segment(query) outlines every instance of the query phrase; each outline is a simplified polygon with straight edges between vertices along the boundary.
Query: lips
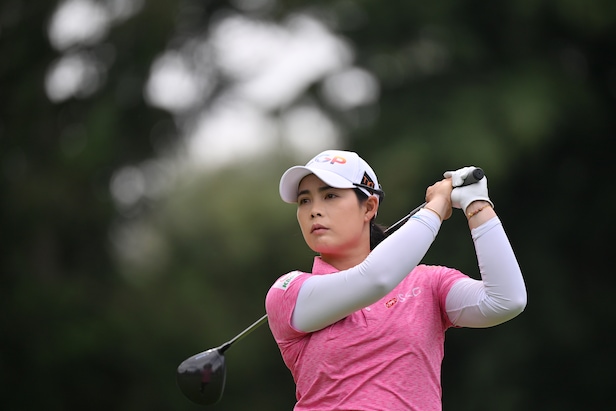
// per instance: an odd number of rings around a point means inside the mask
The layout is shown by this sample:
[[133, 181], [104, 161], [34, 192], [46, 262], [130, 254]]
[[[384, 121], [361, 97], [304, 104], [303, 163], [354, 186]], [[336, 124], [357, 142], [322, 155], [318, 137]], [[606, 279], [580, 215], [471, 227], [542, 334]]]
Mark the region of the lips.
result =
[[315, 231], [319, 232], [322, 231], [327, 230], [327, 227], [324, 226], [319, 224], [313, 224], [311, 228], [311, 233], [314, 233]]

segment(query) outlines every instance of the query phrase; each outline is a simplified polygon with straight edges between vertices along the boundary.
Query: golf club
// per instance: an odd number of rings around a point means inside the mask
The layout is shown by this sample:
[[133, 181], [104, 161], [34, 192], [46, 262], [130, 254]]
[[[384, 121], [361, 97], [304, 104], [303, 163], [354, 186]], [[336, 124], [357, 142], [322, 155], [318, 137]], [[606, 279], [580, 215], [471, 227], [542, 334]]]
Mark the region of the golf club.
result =
[[212, 348], [192, 356], [184, 361], [178, 366], [177, 373], [177, 384], [184, 395], [193, 402], [200, 405], [210, 405], [219, 401], [223, 394], [226, 378], [226, 370], [224, 353], [231, 345], [247, 336], [251, 332], [262, 324], [267, 320], [267, 313], [258, 320], [232, 339], [218, 347]]
[[[213, 405], [221, 399], [224, 390], [226, 378], [226, 370], [224, 352], [234, 343], [244, 338], [254, 330], [267, 321], [267, 313], [232, 339], [218, 347], [209, 349], [194, 355], [183, 361], [177, 368], [176, 380], [181, 392], [191, 401], [199, 405]], [[389, 235], [399, 228], [425, 205], [425, 201], [400, 220], [385, 230], [385, 234]], [[484, 177], [483, 169], [477, 168], [464, 180], [462, 186], [472, 184], [480, 180]]]

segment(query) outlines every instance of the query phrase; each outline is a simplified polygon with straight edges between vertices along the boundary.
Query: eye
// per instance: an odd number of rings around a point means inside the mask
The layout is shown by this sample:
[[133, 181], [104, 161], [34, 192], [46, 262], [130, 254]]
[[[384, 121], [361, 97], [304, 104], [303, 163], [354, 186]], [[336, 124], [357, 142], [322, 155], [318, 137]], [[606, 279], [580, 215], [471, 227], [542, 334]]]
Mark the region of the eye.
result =
[[334, 193], [330, 193], [332, 192], [325, 194], [325, 198], [328, 199], [336, 198], [338, 196]]
[[308, 198], [304, 197], [302, 198], [298, 198], [298, 202], [297, 200], [298, 205], [300, 205], [308, 203]]

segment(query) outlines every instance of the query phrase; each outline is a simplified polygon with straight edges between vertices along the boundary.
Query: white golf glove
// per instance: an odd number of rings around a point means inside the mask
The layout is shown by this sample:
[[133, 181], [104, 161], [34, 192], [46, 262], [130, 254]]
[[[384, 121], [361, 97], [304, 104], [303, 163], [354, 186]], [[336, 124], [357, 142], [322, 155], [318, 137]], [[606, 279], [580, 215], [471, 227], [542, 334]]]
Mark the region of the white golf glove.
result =
[[493, 204], [488, 196], [487, 179], [485, 176], [477, 182], [464, 186], [462, 186], [466, 177], [477, 168], [473, 166], [468, 167], [464, 167], [454, 171], [448, 171], [444, 173], [444, 178], [452, 178], [452, 184], [454, 188], [451, 194], [452, 206], [463, 210], [465, 214], [468, 206], [474, 201], [481, 200], [489, 202], [493, 208]]

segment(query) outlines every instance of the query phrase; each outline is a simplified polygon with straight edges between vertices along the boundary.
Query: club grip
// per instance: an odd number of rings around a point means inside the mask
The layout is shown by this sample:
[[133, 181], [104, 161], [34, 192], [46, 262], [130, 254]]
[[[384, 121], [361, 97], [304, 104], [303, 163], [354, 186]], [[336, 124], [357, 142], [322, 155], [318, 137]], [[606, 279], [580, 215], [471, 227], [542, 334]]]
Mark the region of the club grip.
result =
[[461, 186], [466, 186], [477, 182], [482, 179], [485, 175], [483, 169], [479, 168], [475, 168], [472, 173], [469, 174], [464, 180]]

